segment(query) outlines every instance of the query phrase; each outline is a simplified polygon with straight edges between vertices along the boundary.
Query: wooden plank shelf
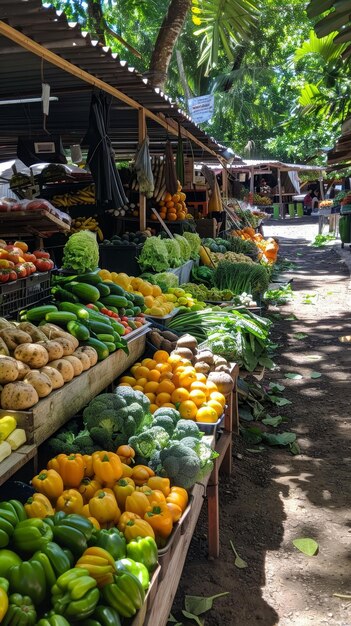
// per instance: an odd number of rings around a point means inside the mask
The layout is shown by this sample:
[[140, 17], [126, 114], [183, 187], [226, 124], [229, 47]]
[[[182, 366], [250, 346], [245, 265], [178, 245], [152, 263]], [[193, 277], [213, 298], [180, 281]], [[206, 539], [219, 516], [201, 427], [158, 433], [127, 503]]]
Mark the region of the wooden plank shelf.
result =
[[6, 482], [10, 478], [22, 467], [28, 462], [36, 457], [37, 453], [37, 446], [33, 444], [28, 446], [27, 444], [22, 446], [16, 451], [12, 452], [10, 456], [0, 463], [0, 486]]
[[14, 237], [18, 238], [21, 235], [35, 235], [43, 237], [56, 232], [69, 232], [70, 225], [47, 211], [43, 210], [37, 211], [24, 211], [0, 213], [0, 233], [2, 237]]

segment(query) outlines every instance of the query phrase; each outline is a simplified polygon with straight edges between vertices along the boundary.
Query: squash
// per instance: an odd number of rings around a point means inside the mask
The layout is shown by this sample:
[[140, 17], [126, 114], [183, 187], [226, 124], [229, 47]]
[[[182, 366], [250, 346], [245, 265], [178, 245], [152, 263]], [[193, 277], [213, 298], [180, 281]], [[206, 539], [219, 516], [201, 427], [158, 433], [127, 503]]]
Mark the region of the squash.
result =
[[50, 394], [53, 388], [50, 378], [45, 374], [37, 370], [31, 370], [28, 374], [24, 380], [24, 382], [32, 385], [38, 394], [39, 398], [45, 397]]
[[61, 388], [64, 384], [64, 380], [62, 374], [56, 368], [49, 366], [51, 365], [47, 365], [40, 369], [40, 372], [48, 377], [51, 383], [53, 391], [55, 389]]
[[38, 369], [46, 365], [49, 359], [48, 353], [45, 347], [39, 344], [31, 343], [24, 343], [16, 347], [14, 354], [15, 358], [22, 361], [28, 365], [32, 368]]
[[1, 405], [2, 409], [13, 410], [27, 410], [36, 404], [39, 399], [37, 392], [31, 384], [22, 381], [20, 382], [8, 383], [3, 389], [1, 393]]
[[63, 357], [63, 359], [68, 361], [72, 366], [74, 371], [74, 376], [79, 376], [83, 371], [83, 366], [81, 362], [77, 357], [73, 355], [68, 355], [70, 356]]
[[67, 360], [63, 358], [61, 359], [56, 360], [49, 362], [49, 366], [56, 369], [61, 374], [63, 379], [65, 383], [70, 381], [73, 379], [74, 375], [74, 369], [72, 364]]

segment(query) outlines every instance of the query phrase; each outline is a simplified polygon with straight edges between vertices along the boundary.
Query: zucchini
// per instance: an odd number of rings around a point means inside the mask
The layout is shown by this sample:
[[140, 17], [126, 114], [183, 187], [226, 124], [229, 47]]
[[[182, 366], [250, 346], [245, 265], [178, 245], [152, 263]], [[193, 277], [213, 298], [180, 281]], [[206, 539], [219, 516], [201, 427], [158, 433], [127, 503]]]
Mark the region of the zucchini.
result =
[[116, 295], [125, 296], [126, 293], [124, 289], [120, 286], [116, 284], [111, 281], [104, 281], [103, 285], [104, 284], [108, 286], [111, 294]]
[[102, 280], [98, 273], [87, 273], [80, 275], [76, 276], [76, 281], [81, 283], [85, 283], [91, 285], [96, 286], [103, 282], [102, 281]]
[[86, 340], [89, 339], [90, 335], [89, 329], [85, 325], [80, 322], [76, 320], [73, 320], [68, 322], [67, 327], [68, 332], [74, 337], [80, 341]]
[[97, 335], [100, 334], [106, 334], [111, 335], [113, 330], [111, 326], [107, 323], [104, 323], [99, 321], [89, 320], [90, 321], [86, 323], [90, 331]]
[[27, 311], [26, 314], [26, 320], [30, 322], [39, 322], [46, 319], [46, 315], [50, 313], [58, 312], [57, 306], [51, 305], [44, 305], [42, 306], [36, 307]]
[[115, 341], [114, 335], [110, 334], [97, 334], [97, 338], [101, 341], [105, 343], [109, 343], [110, 342], [114, 343]]
[[100, 296], [100, 292], [95, 286], [85, 283], [77, 283], [72, 286], [72, 291], [82, 302], [93, 303], [99, 300]]
[[128, 303], [128, 300], [124, 296], [114, 295], [111, 294], [101, 299], [102, 303], [107, 307], [111, 305], [112, 306], [117, 307], [115, 308], [127, 307]]
[[89, 320], [89, 314], [87, 309], [81, 305], [70, 302], [61, 302], [58, 306], [59, 310], [62, 311], [70, 312], [75, 313], [75, 314], [79, 320]]
[[102, 282], [96, 285], [100, 293], [100, 296], [105, 297], [111, 294], [109, 286], [105, 283]]
[[117, 347], [115, 343], [113, 342], [104, 342], [106, 345], [109, 351], [109, 353], [111, 353], [117, 350]]
[[78, 297], [68, 290], [62, 287], [58, 286], [57, 287], [53, 287], [52, 292], [53, 295], [56, 300], [70, 302], [74, 303], [78, 303], [79, 301]]
[[109, 350], [106, 344], [102, 342], [97, 339], [91, 337], [87, 340], [82, 342], [82, 344], [88, 346], [93, 347], [96, 351], [98, 356], [98, 360], [100, 361], [106, 359], [109, 355]]
[[71, 312], [65, 311], [57, 311], [55, 312], [48, 312], [45, 316], [45, 321], [49, 323], [57, 324], [57, 325], [66, 327], [68, 322], [77, 320], [76, 314]]

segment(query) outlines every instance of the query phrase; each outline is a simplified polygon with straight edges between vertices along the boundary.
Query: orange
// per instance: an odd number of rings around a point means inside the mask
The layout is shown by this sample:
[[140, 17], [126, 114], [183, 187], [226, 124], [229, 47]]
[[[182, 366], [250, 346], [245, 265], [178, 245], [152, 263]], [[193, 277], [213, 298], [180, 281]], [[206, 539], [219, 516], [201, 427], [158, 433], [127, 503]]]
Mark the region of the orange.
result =
[[136, 379], [142, 378], [146, 378], [147, 379], [149, 375], [149, 370], [147, 367], [143, 366], [139, 366], [135, 371], [134, 376], [135, 374]]
[[208, 390], [206, 386], [203, 382], [197, 380], [192, 383], [191, 382], [190, 390], [201, 390], [206, 396], [209, 394]]
[[128, 383], [119, 383], [118, 385], [119, 387], [123, 386], [127, 386], [130, 387], [132, 386]]
[[170, 402], [169, 403], [165, 403], [161, 406], [165, 407], [174, 408], [174, 409], [176, 408], [174, 404]]
[[164, 203], [166, 203], [172, 200], [172, 196], [171, 194], [167, 192], [164, 197], [163, 199]]
[[136, 385], [132, 388], [135, 390], [143, 392], [144, 390], [144, 388], [140, 386]]
[[198, 408], [195, 403], [190, 400], [186, 400], [186, 401], [181, 402], [178, 409], [180, 414], [183, 419], [195, 419], [196, 416], [198, 411]]
[[197, 407], [201, 407], [206, 401], [206, 395], [202, 390], [198, 389], [193, 389], [195, 390], [190, 391], [189, 399], [195, 403]]
[[152, 403], [150, 406], [150, 412], [151, 414], [155, 413], [155, 411], [160, 407], [156, 404]]
[[166, 392], [164, 393], [172, 394], [175, 389], [175, 385], [169, 380], [166, 379], [159, 383], [158, 389], [158, 393], [159, 393]]
[[175, 366], [180, 365], [181, 361], [182, 363], [182, 358], [180, 355], [176, 354], [170, 354], [168, 360], [168, 364]]
[[218, 390], [217, 385], [212, 381], [208, 380], [206, 380], [206, 386], [210, 393], [219, 391]]
[[179, 375], [179, 379], [181, 386], [186, 387], [190, 387], [191, 383], [196, 381], [196, 372], [194, 368], [192, 367], [186, 367], [183, 372], [182, 371]]
[[156, 363], [153, 359], [149, 358], [144, 358], [141, 364], [141, 365], [148, 368], [150, 370], [154, 369], [155, 365], [156, 367]]
[[177, 374], [173, 374], [172, 379], [172, 381], [176, 388], [180, 388], [181, 386], [179, 379], [179, 375]]
[[136, 370], [141, 366], [141, 363], [137, 363], [133, 365], [130, 369], [131, 372], [134, 377], [135, 377]]
[[158, 382], [162, 382], [164, 380], [171, 380], [173, 379], [173, 375], [172, 372], [165, 372], [161, 374], [160, 381]]
[[158, 363], [155, 368], [157, 370], [161, 373], [172, 372], [172, 368], [170, 364], [166, 363]]
[[215, 410], [215, 409], [210, 406], [206, 405], [206, 406], [199, 408], [196, 415], [196, 421], [199, 422], [213, 423], [217, 422], [218, 418], [218, 416]]
[[148, 381], [147, 378], [143, 377], [142, 378], [138, 378], [136, 382], [136, 386], [144, 388]]
[[137, 382], [135, 378], [127, 375], [122, 377], [119, 382], [127, 384], [133, 387], [137, 384]]
[[222, 409], [225, 406], [226, 402], [225, 396], [219, 392], [217, 391], [210, 393], [210, 398], [208, 399], [218, 402], [222, 405]]
[[167, 351], [163, 350], [157, 350], [154, 355], [154, 359], [156, 362], [157, 363], [167, 363], [169, 357], [169, 353]]
[[147, 394], [147, 393], [156, 394], [158, 391], [159, 383], [156, 381], [149, 381], [145, 384], [144, 389], [144, 393]]
[[169, 213], [167, 216], [167, 219], [170, 221], [176, 221], [177, 219], [177, 215], [173, 213]]
[[218, 418], [222, 416], [223, 412], [223, 407], [221, 403], [215, 400], [209, 400], [207, 404], [207, 405], [215, 410]]
[[151, 393], [149, 392], [144, 394], [147, 396], [150, 401], [150, 403], [155, 403], [156, 396], [155, 393]]
[[156, 402], [159, 407], [166, 403], [169, 403], [171, 400], [171, 394], [164, 392], [160, 393], [156, 396]]
[[160, 371], [155, 369], [151, 369], [150, 371], [149, 369], [148, 380], [153, 382], [157, 382], [159, 381], [161, 376], [161, 372]]
[[207, 379], [205, 375], [202, 373], [197, 373], [196, 376], [196, 380], [200, 382], [206, 383]]
[[178, 387], [180, 388], [174, 390], [171, 396], [171, 399], [173, 403], [181, 403], [189, 399], [189, 392], [186, 388]]

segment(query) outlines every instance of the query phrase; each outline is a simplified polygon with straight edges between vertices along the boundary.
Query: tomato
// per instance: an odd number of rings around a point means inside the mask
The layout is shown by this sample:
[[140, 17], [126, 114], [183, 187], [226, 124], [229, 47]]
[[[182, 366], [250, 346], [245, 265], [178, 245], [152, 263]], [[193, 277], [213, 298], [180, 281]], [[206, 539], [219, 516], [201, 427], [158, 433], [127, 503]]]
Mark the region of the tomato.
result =
[[0, 259], [0, 268], [3, 269], [7, 269], [13, 267], [14, 267], [14, 263], [6, 259]]
[[142, 322], [137, 321], [135, 322], [136, 328], [140, 328], [143, 324]]
[[28, 250], [28, 246], [25, 242], [21, 241], [15, 241], [14, 246], [18, 248], [23, 252], [26, 253]]
[[1, 271], [0, 269], [0, 283], [5, 283], [9, 281], [9, 275], [10, 271], [6, 269], [2, 269]]
[[27, 275], [34, 274], [32, 273], [36, 272], [36, 265], [35, 267], [34, 263], [28, 262], [24, 262], [23, 265], [26, 269], [27, 271]]
[[12, 261], [15, 265], [24, 261], [23, 257], [20, 255], [15, 253], [9, 252], [7, 257], [9, 261]]
[[100, 313], [101, 313], [105, 315], [109, 314], [108, 313], [108, 309], [106, 308], [102, 308], [100, 309]]
[[30, 262], [34, 263], [36, 260], [36, 258], [34, 254], [25, 252], [27, 253], [25, 253], [22, 254], [23, 257], [26, 262]]
[[16, 271], [17, 277], [18, 278], [23, 278], [27, 276], [28, 274], [27, 268], [23, 264], [19, 264], [15, 266], [14, 270]]
[[20, 257], [23, 253], [23, 250], [13, 245], [7, 245], [6, 247], [5, 245], [5, 250], [6, 250], [12, 254], [19, 255]]
[[38, 259], [50, 259], [50, 254], [47, 252], [43, 250], [35, 250], [33, 253], [34, 256]]
[[123, 321], [128, 322], [128, 317], [126, 316], [122, 316], [121, 319]]
[[34, 264], [35, 264], [36, 267], [38, 271], [42, 272], [51, 270], [54, 266], [54, 264], [52, 260], [48, 258], [37, 258]]
[[13, 281], [17, 280], [17, 274], [15, 270], [13, 269], [11, 269], [9, 273], [9, 281]]
[[96, 311], [97, 309], [97, 307], [93, 304], [87, 304], [86, 307], [87, 308], [91, 309]]
[[128, 323], [124, 320], [123, 321], [122, 319], [120, 323], [126, 328], [128, 327]]
[[124, 334], [125, 335], [130, 334], [132, 332], [130, 328], [128, 330], [126, 327]]

